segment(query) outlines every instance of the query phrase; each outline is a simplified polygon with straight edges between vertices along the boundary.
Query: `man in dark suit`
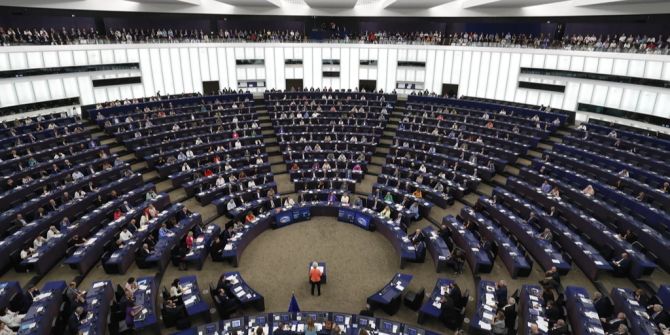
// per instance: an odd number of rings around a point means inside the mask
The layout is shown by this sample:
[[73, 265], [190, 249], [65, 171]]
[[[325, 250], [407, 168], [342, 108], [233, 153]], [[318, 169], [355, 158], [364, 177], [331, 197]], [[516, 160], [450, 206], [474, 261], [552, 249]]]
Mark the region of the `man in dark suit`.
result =
[[85, 318], [84, 312], [84, 308], [80, 306], [78, 306], [75, 310], [70, 317], [68, 321], [68, 325], [69, 333], [72, 334], [77, 334], [78, 332], [79, 327], [81, 323]]
[[598, 314], [600, 318], [608, 318], [612, 313], [612, 306], [608, 298], [602, 296], [601, 292], [595, 292], [593, 295], [593, 300], [594, 308]]
[[551, 335], [565, 335], [570, 334], [569, 330], [567, 325], [563, 319], [558, 319], [554, 325], [549, 331], [548, 334]]
[[462, 293], [460, 289], [460, 288], [456, 282], [452, 282], [452, 283], [448, 285], [448, 296], [457, 306], [461, 303], [462, 297]]
[[631, 266], [631, 262], [629, 254], [627, 252], [623, 252], [621, 255], [620, 259], [615, 259], [612, 263], [614, 269], [615, 275], [623, 277], [627, 275], [629, 272]]
[[420, 229], [416, 229], [414, 233], [410, 234], [408, 237], [410, 240], [414, 245], [415, 246], [419, 245], [424, 239], [424, 237]]
[[544, 286], [547, 286], [554, 289], [558, 291], [558, 289], [560, 286], [560, 276], [555, 266], [552, 266], [549, 270], [545, 272], [545, 278], [539, 282]]
[[609, 320], [602, 318], [601, 321], [603, 325], [604, 330], [607, 332], [616, 332], [620, 325], [626, 325], [627, 323], [626, 316], [623, 312], [619, 312], [616, 317]]
[[498, 307], [498, 308], [502, 308], [507, 302], [507, 293], [508, 295], [506, 283], [504, 280], [500, 280], [496, 283], [495, 290], [495, 296], [497, 301]]
[[658, 326], [658, 325], [663, 324], [667, 326], [670, 324], [670, 317], [666, 311], [664, 311], [663, 306], [659, 304], [655, 304], [652, 308], [653, 311], [650, 316], [652, 321]]
[[217, 236], [212, 243], [211, 247], [210, 248], [210, 254], [213, 260], [217, 261], [222, 260], [222, 254], [221, 254], [224, 248], [226, 243], [218, 236]]
[[514, 328], [515, 326], [517, 314], [516, 307], [516, 302], [514, 298], [510, 297], [507, 302], [507, 303], [502, 309], [505, 316], [505, 326], [508, 331], [508, 334], [514, 334], [515, 332]]
[[561, 314], [563, 314], [561, 309], [556, 305], [554, 301], [548, 301], [545, 310], [545, 315], [549, 321], [549, 327], [550, 327], [560, 319], [564, 316]]
[[138, 261], [138, 265], [140, 264], [144, 264], [145, 261], [147, 257], [151, 255], [151, 251], [147, 243], [144, 243], [142, 247], [137, 253], [136, 258], [137, 263]]

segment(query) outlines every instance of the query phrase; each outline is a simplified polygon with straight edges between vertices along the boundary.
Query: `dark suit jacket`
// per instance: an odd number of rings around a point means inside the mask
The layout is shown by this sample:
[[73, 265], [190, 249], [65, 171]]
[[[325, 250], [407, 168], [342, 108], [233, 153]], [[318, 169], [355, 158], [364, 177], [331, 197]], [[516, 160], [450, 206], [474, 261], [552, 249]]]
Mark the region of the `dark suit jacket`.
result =
[[77, 334], [80, 325], [80, 321], [83, 316], [79, 317], [76, 313], [72, 313], [68, 321], [68, 325], [70, 334]]
[[567, 325], [563, 325], [565, 326], [550, 329], [548, 333], [550, 335], [565, 335], [569, 334], [569, 331]]
[[505, 321], [506, 327], [507, 329], [511, 329], [514, 327], [517, 315], [516, 308], [516, 304], [514, 305], [505, 305], [503, 308], [503, 312], [505, 316]]
[[670, 316], [666, 311], [662, 311], [656, 315], [651, 313], [651, 317], [654, 323], [658, 325], [659, 324], [663, 324], [667, 326], [670, 324]]

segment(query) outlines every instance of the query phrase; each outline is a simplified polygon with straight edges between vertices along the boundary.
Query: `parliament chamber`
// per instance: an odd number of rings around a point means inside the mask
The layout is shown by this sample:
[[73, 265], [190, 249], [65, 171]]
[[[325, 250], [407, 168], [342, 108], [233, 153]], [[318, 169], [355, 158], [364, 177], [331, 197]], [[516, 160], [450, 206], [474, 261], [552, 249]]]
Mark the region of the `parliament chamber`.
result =
[[670, 155], [670, 37], [670, 3], [651, 0], [198, 0], [118, 0], [113, 6], [101, 0], [34, 2], [4, 0], [0, 9], [0, 335], [27, 334], [332, 335], [543, 334], [670, 334]]

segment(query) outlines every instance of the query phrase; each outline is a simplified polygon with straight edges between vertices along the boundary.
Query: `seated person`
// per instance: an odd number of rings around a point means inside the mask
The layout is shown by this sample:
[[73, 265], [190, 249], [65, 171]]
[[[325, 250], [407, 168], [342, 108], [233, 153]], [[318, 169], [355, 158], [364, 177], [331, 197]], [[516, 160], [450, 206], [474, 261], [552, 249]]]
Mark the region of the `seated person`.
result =
[[9, 309], [9, 307], [4, 307], [0, 312], [0, 321], [5, 324], [9, 328], [17, 328], [20, 326], [21, 322], [25, 316], [25, 314], [20, 314]]
[[418, 188], [416, 188], [414, 192], [413, 191], [412, 195], [417, 198], [422, 198], [422, 191]]
[[454, 247], [450, 255], [447, 259], [447, 265], [451, 266], [454, 270], [455, 274], [458, 274], [462, 273], [464, 264], [465, 262], [465, 257], [464, 253], [460, 248]]
[[627, 252], [623, 252], [620, 258], [612, 261], [612, 265], [614, 269], [615, 275], [622, 276], [626, 276], [629, 272], [631, 266], [631, 262], [629, 254]]
[[250, 213], [249, 211], [245, 217], [245, 221], [246, 223], [250, 223], [254, 221], [256, 218], [253, 212], [251, 210]]
[[384, 201], [388, 203], [394, 203], [394, 200], [393, 196], [390, 192], [386, 192], [386, 194], [384, 196]]
[[381, 211], [381, 215], [385, 218], [389, 219], [391, 216], [391, 210], [389, 206], [385, 206], [385, 208]]
[[408, 237], [413, 244], [414, 246], [418, 246], [424, 239], [424, 237], [421, 230], [420, 229], [416, 229], [414, 233], [410, 234]]
[[545, 272], [545, 277], [541, 280], [538, 282], [543, 286], [558, 290], [560, 286], [560, 276], [555, 266], [552, 266], [550, 269]]
[[588, 197], [591, 198], [595, 195], [595, 191], [592, 185], [588, 184], [582, 191], [582, 193]]
[[542, 233], [539, 234], [538, 238], [544, 240], [551, 242], [553, 238], [553, 235], [549, 228], [545, 228]]
[[620, 325], [626, 325], [627, 321], [625, 313], [621, 312], [620, 312], [613, 318], [608, 320], [604, 318], [601, 318], [601, 320], [603, 328], [606, 332], [610, 333], [618, 331]]
[[413, 220], [417, 220], [420, 218], [419, 207], [418, 203], [417, 202], [413, 202], [408, 210], [411, 215], [411, 219]]
[[345, 192], [342, 196], [340, 200], [341, 203], [344, 204], [349, 204], [349, 197], [348, 193]]

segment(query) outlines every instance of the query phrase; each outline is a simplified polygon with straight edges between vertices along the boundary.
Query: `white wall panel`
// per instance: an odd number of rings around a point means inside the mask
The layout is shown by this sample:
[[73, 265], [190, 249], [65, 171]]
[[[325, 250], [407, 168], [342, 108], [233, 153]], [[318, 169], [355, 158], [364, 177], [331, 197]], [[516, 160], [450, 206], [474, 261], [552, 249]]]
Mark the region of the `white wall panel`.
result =
[[641, 93], [639, 100], [638, 98], [637, 112], [647, 114], [652, 114], [654, 110], [655, 105], [657, 96], [658, 93], [644, 90]]
[[19, 104], [23, 104], [35, 102], [35, 97], [33, 89], [31, 82], [27, 81], [20, 81], [15, 83], [16, 94], [17, 94]]
[[595, 105], [602, 106], [604, 105], [607, 98], [608, 88], [608, 86], [602, 85], [595, 85], [592, 98], [591, 103]]
[[613, 73], [611, 74], [624, 76], [627, 75], [628, 69], [628, 60], [624, 59], [615, 59], [613, 65], [612, 72]]
[[594, 87], [594, 85], [586, 83], [585, 83], [580, 86], [579, 96], [578, 97], [578, 102], [581, 103], [585, 103], [590, 104], [592, 99]]
[[54, 78], [56, 79], [49, 79], [48, 82], [48, 87], [51, 97], [51, 99], [60, 99], [65, 98], [65, 92], [62, 79], [58, 78]]
[[662, 93], [664, 94], [659, 94], [656, 100], [655, 106], [655, 110], [653, 112], [654, 115], [663, 117], [667, 117], [668, 110], [668, 106], [670, 106], [670, 93]]
[[644, 76], [645, 78], [660, 79], [662, 74], [663, 68], [663, 62], [658, 61], [647, 61], [646, 63]]
[[598, 64], [598, 68], [597, 72], [599, 73], [606, 74], [610, 74], [612, 73], [613, 65], [613, 59], [609, 58], [600, 58]]
[[154, 90], [163, 93], [167, 92], [166, 89], [164, 79], [163, 68], [161, 64], [161, 58], [160, 49], [153, 48], [149, 50], [151, 66], [151, 71], [153, 80]]
[[189, 50], [186, 48], [180, 48], [179, 51], [179, 62], [182, 74], [183, 89], [187, 92], [193, 92], [194, 90], [193, 86], [193, 82], [190, 69], [191, 63]]
[[169, 51], [169, 61], [174, 88], [174, 92], [179, 94], [180, 93], [185, 93], [184, 86], [179, 49], [171, 48]]
[[566, 85], [565, 96], [563, 100], [562, 109], [575, 110], [577, 106], [577, 102], [580, 91], [580, 83], [571, 82]]
[[[521, 55], [518, 53], [513, 53], [510, 57], [510, 64], [508, 68], [508, 72], [505, 76], [508, 78], [506, 87], [506, 91], [505, 95], [504, 100], [511, 101], [517, 101], [519, 102], [523, 100], [515, 100], [515, 92], [518, 85], [518, 78], [520, 67]], [[524, 98], [525, 101], [525, 95]]]
[[[441, 88], [434, 86], [434, 77], [435, 71], [431, 70], [426, 72], [425, 82], [425, 86], [429, 91], [438, 92]], [[436, 63], [435, 65], [436, 57], [435, 50], [429, 50], [427, 54], [426, 63], [426, 69], [436, 69]]]
[[27, 62], [27, 67], [30, 68], [41, 68], [45, 67], [43, 59], [43, 53], [39, 52], [28, 52], [27, 54], [26, 52]]
[[[66, 66], [71, 66], [75, 65], [74, 55], [75, 53], [71, 51], [60, 51], [59, 50], [58, 55], [59, 66], [65, 67]], [[86, 55], [82, 52], [78, 52], [79, 54], [84, 55]], [[85, 65], [85, 56], [83, 60], [84, 62]], [[80, 64], [75, 64], [78, 65], [82, 65]]]
[[620, 108], [623, 91], [623, 88], [619, 87], [609, 87], [607, 95], [607, 98], [604, 105], [607, 107], [616, 108]]
[[388, 56], [389, 50], [385, 49], [380, 49], [378, 55], [378, 65], [379, 71], [377, 81], [377, 88], [389, 92], [395, 88], [391, 85], [388, 85], [387, 79], [389, 74], [388, 71]]
[[[566, 85], [565, 94], [518, 89], [519, 68], [523, 66], [610, 74], [670, 80], [670, 61], [660, 55], [576, 52], [561, 50], [505, 49], [410, 45], [268, 44], [251, 46], [247, 44], [165, 44], [157, 45], [137, 44], [123, 45], [22, 46], [4, 48], [0, 53], [0, 70], [134, 62], [140, 62], [142, 83], [95, 89], [91, 88], [91, 78], [113, 78], [130, 75], [125, 71], [121, 73], [111, 72], [74, 75], [56, 75], [0, 81], [3, 89], [0, 105], [6, 106], [22, 102], [77, 96], [90, 103], [111, 99], [152, 95], [159, 90], [164, 93], [177, 93], [202, 91], [202, 80], [218, 80], [221, 87], [237, 87], [237, 81], [247, 79], [265, 79], [268, 88], [284, 88], [286, 78], [303, 78], [306, 86], [316, 87], [351, 88], [358, 86], [360, 79], [377, 80], [377, 87], [389, 91], [395, 89], [397, 81], [409, 81], [421, 83], [430, 91], [440, 92], [443, 83], [459, 84], [459, 94], [547, 105], [574, 110], [578, 101], [639, 112], [653, 113], [670, 117], [670, 111], [667, 107], [670, 89], [573, 78], [548, 77], [524, 75], [520, 78], [534, 82]], [[265, 59], [265, 67], [236, 66], [235, 59]], [[426, 62], [426, 68], [396, 67], [399, 60]], [[322, 70], [340, 70], [340, 78], [322, 78]], [[322, 67], [322, 59], [340, 59], [340, 66]], [[303, 59], [303, 66], [285, 66], [284, 59]], [[379, 61], [377, 67], [359, 67], [362, 59]]]
[[459, 95], [465, 95], [469, 94], [470, 90], [469, 86], [470, 84], [470, 73], [472, 69], [471, 64], [472, 64], [473, 54], [478, 51], [464, 51], [463, 54], [462, 66], [461, 69], [459, 87]]
[[27, 63], [26, 54], [22, 52], [17, 52], [15, 53], [10, 53], [9, 55], [10, 65], [10, 69], [15, 70], [26, 69], [28, 65]]
[[584, 67], [583, 71], [585, 72], [596, 73], [598, 70], [599, 59], [595, 57], [587, 57], [585, 60]]
[[630, 111], [634, 111], [637, 107], [640, 90], [627, 88], [628, 89], [624, 89], [620, 105], [620, 109]]
[[160, 56], [161, 60], [160, 64], [163, 72], [163, 79], [165, 86], [165, 92], [173, 94], [182, 92], [177, 91], [175, 87], [174, 76], [172, 69], [170, 50], [166, 49], [160, 49]]
[[100, 63], [105, 64], [112, 64], [115, 62], [114, 51], [112, 50], [101, 50], [100, 53]]
[[208, 56], [207, 49], [205, 48], [198, 48], [199, 62], [199, 69], [201, 81], [210, 81], [210, 73]]
[[443, 94], [446, 92], [442, 92], [442, 88], [444, 69], [444, 60], [445, 52], [442, 50], [437, 50], [435, 58], [435, 64], [432, 87], [434, 87], [434, 91], [439, 94]]
[[491, 77], [489, 71], [491, 60], [491, 52], [482, 52], [482, 57], [480, 63], [480, 70], [478, 76], [477, 85], [476, 96], [486, 96], [489, 80], [493, 81], [496, 79]]
[[127, 49], [117, 49], [113, 50], [114, 53], [113, 62], [120, 63], [124, 63], [128, 62], [128, 54], [126, 50]]
[[313, 79], [314, 79], [313, 73], [314, 69], [314, 59], [312, 55], [312, 48], [305, 48], [303, 51], [304, 58], [303, 62], [304, 68], [304, 77], [303, 82], [306, 87], [314, 87], [314, 83]]
[[560, 55], [559, 57], [558, 55], [558, 60], [557, 69], [562, 70], [570, 70], [571, 68], [571, 56], [567, 55]]
[[574, 56], [571, 58], [570, 69], [572, 71], [585, 71], [584, 66], [584, 62], [585, 58], [580, 56]]
[[88, 63], [89, 64], [102, 64], [101, 53], [102, 50], [90, 50], [86, 52], [86, 55]]
[[627, 75], [629, 76], [636, 77], [643, 77], [644, 74], [645, 62], [641, 60], [631, 60], [629, 63], [628, 71]]
[[201, 65], [199, 59], [199, 55], [198, 48], [189, 48], [189, 56], [191, 61], [190, 65], [191, 73], [191, 77], [193, 84], [193, 90], [196, 92], [202, 92]]
[[511, 53], [505, 52], [500, 55], [500, 64], [498, 70], [497, 78], [496, 89], [494, 97], [495, 99], [504, 100], [506, 92], [509, 72], [509, 68], [511, 59]]
[[0, 106], [10, 106], [19, 104], [15, 89], [13, 83], [5, 81], [6, 82], [0, 82], [0, 92], [3, 92], [0, 95]]
[[48, 84], [46, 80], [37, 80], [32, 82], [33, 89], [35, 96], [34, 98], [36, 102], [51, 100], [50, 90], [49, 89]]
[[[73, 77], [69, 77], [67, 78], [63, 78], [63, 82], [65, 97], [81, 97], [82, 93], [80, 93], [80, 91], [78, 83], [77, 78]], [[88, 103], [92, 103], [95, 101], [94, 100], [91, 95], [89, 102], [90, 101], [92, 101]]]
[[9, 58], [9, 54], [7, 53], [0, 53], [0, 71], [6, 71], [11, 69], [10, 64]]

